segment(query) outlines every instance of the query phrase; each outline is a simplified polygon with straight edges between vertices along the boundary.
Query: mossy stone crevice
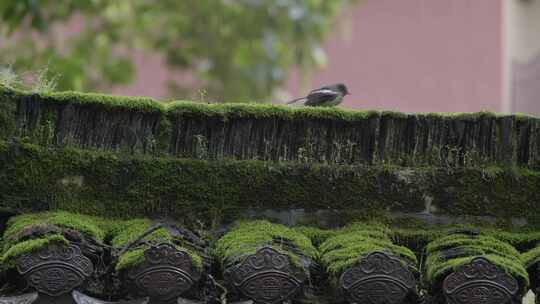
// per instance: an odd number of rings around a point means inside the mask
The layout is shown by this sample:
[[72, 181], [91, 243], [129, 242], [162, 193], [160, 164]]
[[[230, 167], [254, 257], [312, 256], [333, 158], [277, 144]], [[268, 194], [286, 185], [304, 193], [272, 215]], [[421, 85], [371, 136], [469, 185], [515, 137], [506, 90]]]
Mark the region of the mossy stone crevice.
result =
[[3, 139], [13, 136], [16, 129], [16, 123], [15, 119], [17, 115], [16, 112], [17, 104], [13, 100], [17, 99], [19, 93], [15, 91], [6, 89], [0, 85], [0, 138]]

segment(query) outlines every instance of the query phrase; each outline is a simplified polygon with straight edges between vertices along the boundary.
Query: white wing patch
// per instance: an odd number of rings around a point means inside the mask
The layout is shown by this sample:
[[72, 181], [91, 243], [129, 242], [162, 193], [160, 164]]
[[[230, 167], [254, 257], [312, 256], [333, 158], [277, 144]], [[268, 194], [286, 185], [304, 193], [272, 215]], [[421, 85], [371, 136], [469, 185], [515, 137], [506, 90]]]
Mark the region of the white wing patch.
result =
[[334, 95], [338, 94], [334, 91], [326, 89], [316, 89], [318, 90], [314, 90], [309, 93], [312, 94], [322, 94]]

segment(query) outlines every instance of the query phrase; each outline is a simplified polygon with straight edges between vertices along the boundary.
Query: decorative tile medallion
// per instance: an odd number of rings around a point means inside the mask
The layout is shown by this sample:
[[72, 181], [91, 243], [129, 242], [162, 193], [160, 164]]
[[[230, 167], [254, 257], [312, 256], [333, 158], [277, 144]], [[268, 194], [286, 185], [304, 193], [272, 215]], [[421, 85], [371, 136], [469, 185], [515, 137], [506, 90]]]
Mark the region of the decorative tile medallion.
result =
[[517, 294], [519, 288], [517, 280], [484, 258], [475, 258], [472, 261], [457, 268], [456, 271], [447, 276], [443, 282], [443, 291], [449, 304], [502, 304], [509, 303], [513, 297]]
[[152, 299], [163, 301], [168, 301], [180, 295], [190, 289], [195, 282], [199, 280], [200, 274], [194, 268], [191, 258], [187, 252], [178, 250], [171, 244], [162, 244], [148, 248], [144, 253], [144, 262], [128, 272], [128, 278], [136, 294], [148, 296]]
[[348, 302], [353, 303], [380, 304], [395, 304], [402, 303], [407, 296], [415, 287], [416, 282], [412, 273], [404, 266], [402, 261], [397, 258], [393, 257], [381, 252], [373, 252], [360, 260], [358, 265], [344, 271], [340, 279], [340, 285]]
[[17, 259], [17, 271], [24, 276], [27, 282], [39, 292], [52, 296], [58, 296], [69, 292], [81, 284], [93, 273], [94, 269], [92, 262], [82, 254], [79, 247], [72, 244], [67, 247], [54, 244], [32, 253], [24, 255]]
[[303, 286], [303, 281], [293, 275], [294, 271], [287, 255], [281, 253], [270, 247], [263, 247], [254, 254], [249, 256], [241, 263], [228, 269], [226, 275], [231, 280], [233, 285], [240, 290], [242, 294], [255, 302], [261, 304], [276, 304], [291, 299], [300, 292]]

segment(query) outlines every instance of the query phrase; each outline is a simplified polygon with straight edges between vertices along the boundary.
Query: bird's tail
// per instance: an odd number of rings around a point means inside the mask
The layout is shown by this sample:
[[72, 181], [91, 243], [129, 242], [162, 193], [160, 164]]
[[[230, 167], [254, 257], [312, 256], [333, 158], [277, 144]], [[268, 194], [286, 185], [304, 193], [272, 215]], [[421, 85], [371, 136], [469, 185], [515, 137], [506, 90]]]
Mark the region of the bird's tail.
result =
[[285, 103], [289, 105], [290, 104], [301, 103], [299, 102], [304, 103], [306, 103], [304, 102], [308, 100], [304, 97], [300, 98], [298, 98], [287, 102]]

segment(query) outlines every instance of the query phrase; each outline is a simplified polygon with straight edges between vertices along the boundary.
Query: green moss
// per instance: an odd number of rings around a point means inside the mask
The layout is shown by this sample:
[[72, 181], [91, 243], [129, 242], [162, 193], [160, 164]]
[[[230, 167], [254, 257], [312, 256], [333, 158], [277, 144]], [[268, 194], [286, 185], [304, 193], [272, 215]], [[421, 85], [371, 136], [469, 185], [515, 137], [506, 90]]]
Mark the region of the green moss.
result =
[[321, 260], [329, 272], [334, 276], [338, 276], [346, 269], [355, 265], [364, 257], [374, 252], [383, 252], [395, 256], [400, 257], [405, 264], [412, 269], [416, 269], [417, 261], [415, 254], [407, 248], [393, 244], [389, 236], [390, 231], [386, 226], [378, 224], [360, 223], [356, 223], [346, 227], [335, 233], [335, 235], [329, 238], [320, 245]]
[[[166, 104], [147, 98], [114, 96], [89, 93], [67, 92], [40, 94], [16, 91], [3, 87], [0, 91], [0, 138], [15, 136], [28, 139], [34, 143], [54, 147], [67, 145], [155, 155], [169, 155], [206, 158], [291, 159], [308, 162], [351, 163], [439, 166], [445, 169], [466, 166], [486, 166], [482, 177], [499, 179], [500, 168], [514, 165], [537, 169], [539, 160], [533, 146], [535, 133], [527, 131], [538, 126], [540, 122], [539, 118], [500, 115], [487, 112], [442, 114], [438, 113], [408, 114], [390, 111], [356, 111], [339, 108], [311, 107], [291, 107], [283, 105], [252, 103], [234, 103], [210, 104], [182, 101]], [[144, 113], [146, 122], [132, 130], [128, 128], [121, 135], [101, 136], [108, 131], [100, 129], [92, 115], [87, 120], [81, 111], [65, 111], [68, 104], [89, 113], [95, 110], [98, 118], [107, 120], [103, 125], [108, 126], [125, 120], [125, 113]], [[295, 132], [295, 136], [282, 142], [274, 140], [275, 134], [265, 133], [266, 125]], [[89, 125], [94, 125], [93, 131], [100, 134], [98, 141], [92, 136], [78, 138], [74, 129], [84, 129]], [[215, 136], [216, 132], [229, 132], [241, 141], [230, 146], [230, 140], [223, 144], [223, 136]], [[245, 143], [243, 134], [245, 129], [251, 129], [257, 140]], [[205, 142], [207, 153], [199, 153], [196, 140], [203, 138]], [[449, 133], [440, 141], [435, 136], [440, 132]], [[516, 123], [516, 127], [508, 129], [509, 120]], [[22, 111], [14, 111], [17, 104], [21, 107]], [[498, 146], [498, 141], [508, 141]], [[229, 124], [221, 123], [237, 119]], [[272, 146], [265, 147], [267, 140]], [[243, 124], [250, 125], [242, 129]]]
[[466, 235], [455, 234], [440, 238], [430, 243], [425, 249], [427, 254], [434, 253], [434, 252], [454, 248], [458, 248], [464, 246], [475, 246], [498, 251], [502, 254], [509, 256], [518, 256], [519, 252], [512, 246], [493, 237], [483, 235], [478, 237], [472, 238]]
[[[432, 205], [438, 208], [438, 213], [453, 215], [490, 215], [501, 218], [518, 217], [531, 217], [535, 202], [540, 200], [537, 186], [540, 182], [540, 173], [527, 170], [509, 172], [490, 179], [484, 179], [480, 168], [466, 168], [450, 171], [431, 168], [386, 168], [378, 166], [362, 166], [303, 164], [286, 162], [240, 161], [222, 160], [216, 161], [140, 156], [120, 156], [113, 153], [72, 149], [53, 150], [32, 144], [20, 143], [7, 145], [4, 141], [0, 150], [0, 207], [29, 212], [39, 203], [52, 210], [60, 210], [111, 217], [133, 218], [152, 213], [184, 219], [201, 218], [219, 222], [220, 218], [238, 218], [240, 209], [304, 209], [309, 210], [326, 209], [330, 206], [337, 210], [356, 210], [360, 213], [397, 211], [414, 213], [424, 211], [426, 195], [433, 198]], [[399, 176], [402, 170], [413, 170], [415, 179], [405, 180]], [[65, 183], [72, 177], [80, 177], [82, 182], [78, 184]]]
[[15, 119], [16, 103], [12, 101], [15, 98], [21, 94], [16, 91], [7, 90], [0, 85], [0, 139], [5, 138], [13, 134], [16, 127]]
[[292, 120], [293, 119], [305, 119], [309, 118], [316, 119], [342, 120], [347, 121], [364, 120], [369, 117], [376, 117], [382, 114], [376, 111], [354, 111], [328, 107], [292, 107], [281, 105], [254, 103], [230, 103], [208, 104], [185, 101], [178, 101], [169, 104], [168, 111], [173, 115], [185, 115], [201, 117], [205, 117], [218, 116], [225, 120], [232, 118], [272, 118]]
[[66, 212], [60, 211], [56, 212], [47, 212], [21, 215], [12, 218], [8, 221], [6, 229], [4, 233], [4, 240], [7, 245], [15, 243], [19, 240], [21, 232], [37, 225], [52, 225], [63, 228], [73, 229], [78, 231], [101, 242], [104, 241], [105, 233], [99, 226], [104, 220], [100, 218]]
[[527, 287], [529, 283], [528, 273], [520, 262], [519, 258], [515, 257], [513, 259], [492, 254], [487, 254], [485, 255], [477, 255], [446, 260], [436, 256], [429, 258], [426, 262], [426, 273], [425, 280], [428, 282], [435, 282], [449, 273], [456, 270], [460, 266], [470, 262], [475, 258], [480, 257], [485, 258], [519, 280]]
[[165, 105], [151, 98], [139, 97], [130, 97], [109, 95], [92, 93], [71, 92], [67, 91], [65, 92], [43, 93], [39, 94], [40, 98], [47, 103], [54, 103], [63, 104], [67, 103], [85, 106], [98, 106], [105, 109], [114, 110], [127, 110], [148, 113], [161, 113], [165, 111]]
[[273, 224], [267, 221], [250, 221], [237, 223], [235, 227], [216, 242], [215, 247], [213, 252], [217, 259], [224, 264], [230, 263], [244, 259], [248, 255], [253, 254], [260, 248], [264, 246], [270, 246], [286, 254], [291, 258], [291, 262], [299, 265], [299, 258], [294, 252], [286, 250], [290, 244], [303, 255], [315, 259], [318, 253], [310, 241], [305, 235], [285, 226], [277, 224]]
[[[289, 119], [294, 117], [352, 120], [362, 120], [370, 116], [387, 116], [406, 119], [412, 117], [420, 118], [466, 120], [473, 121], [484, 118], [511, 117], [517, 117], [521, 119], [534, 119], [534, 117], [526, 116], [521, 114], [513, 115], [503, 115], [491, 112], [463, 113], [428, 113], [408, 114], [392, 111], [357, 111], [328, 107], [291, 107], [282, 105], [255, 103], [228, 103], [210, 104], [188, 101], [176, 101], [165, 104], [151, 98], [119, 96], [92, 93], [70, 92], [55, 92], [51, 93], [42, 93], [38, 96], [46, 102], [69, 103], [84, 105], [98, 105], [113, 109], [119, 109], [123, 108], [146, 112], [162, 112], [166, 110], [176, 114], [194, 114], [198, 116], [214, 116], [219, 115], [225, 117], [257, 117], [261, 118], [272, 117]], [[0, 90], [0, 95], [6, 98], [16, 98], [31, 95], [32, 93], [13, 89], [2, 86]]]
[[[426, 246], [431, 242], [436, 240], [438, 242], [428, 245], [433, 248], [438, 243], [442, 243], [446, 242], [443, 238], [456, 229], [462, 229], [466, 230], [470, 229], [480, 231], [482, 236], [497, 240], [504, 243], [504, 247], [510, 246], [512, 250], [526, 251], [534, 247], [540, 240], [540, 232], [533, 227], [513, 228], [500, 229], [495, 226], [497, 224], [483, 225], [442, 225], [434, 227], [417, 228], [413, 229], [405, 228], [398, 228], [392, 227], [391, 232], [391, 236], [394, 242], [411, 248], [415, 248], [418, 252], [423, 251]], [[447, 239], [464, 239], [467, 243], [467, 237], [462, 235], [455, 235]]]
[[34, 252], [47, 246], [53, 243], [67, 246], [68, 242], [63, 236], [59, 235], [51, 235], [40, 238], [33, 239], [20, 242], [12, 246], [2, 254], [2, 258], [1, 259], [3, 267], [10, 268], [15, 267], [16, 259], [21, 256], [28, 253]]
[[[136, 245], [120, 256], [114, 268], [118, 271], [134, 267], [144, 262], [144, 252], [151, 244], [172, 243], [179, 250], [185, 251], [189, 255], [196, 270], [202, 271], [203, 267], [202, 257], [193, 250], [186, 247], [175, 244], [181, 241], [174, 239], [165, 228], [159, 228], [143, 238], [144, 243]], [[121, 248], [131, 242], [136, 240], [152, 226], [152, 222], [147, 219], [133, 219], [135, 220], [117, 221], [109, 224], [109, 234], [111, 238], [111, 245], [116, 248]]]
[[132, 268], [137, 266], [143, 263], [144, 261], [144, 253], [145, 249], [141, 248], [131, 250], [119, 257], [118, 262], [115, 267], [116, 271], [120, 271], [126, 269]]
[[[120, 256], [116, 265], [115, 266], [115, 271], [121, 271], [132, 268], [136, 267], [144, 262], [144, 251], [148, 248], [138, 248], [128, 251], [124, 254]], [[177, 250], [184, 251], [187, 253], [191, 259], [193, 266], [197, 271], [201, 272], [203, 269], [203, 263], [202, 259], [199, 255], [188, 249], [180, 246], [175, 246]]]
[[[147, 219], [135, 219], [133, 220], [123, 221], [119, 222], [112, 228], [111, 235], [115, 235], [114, 236], [111, 241], [111, 245], [115, 247], [120, 247], [125, 245], [130, 242], [135, 240], [143, 234], [147, 230], [152, 226], [152, 222]], [[143, 240], [148, 241], [152, 241], [157, 243], [162, 242], [168, 242], [172, 240], [172, 238], [165, 228], [161, 228], [154, 231], [150, 234], [146, 236]]]
[[5, 153], [8, 151], [9, 146], [7, 142], [3, 141], [0, 140], [0, 153], [4, 154]]
[[392, 244], [392, 242], [384, 235], [379, 234], [368, 230], [361, 231], [352, 231], [340, 233], [336, 233], [335, 236], [328, 239], [319, 247], [322, 252], [327, 252], [332, 250], [339, 249], [346, 247], [351, 246], [351, 244], [360, 243], [367, 241], [371, 241], [379, 243]]
[[528, 267], [529, 267], [535, 263], [540, 260], [540, 246], [537, 247], [532, 249], [526, 252], [521, 255], [521, 259], [527, 268]]
[[506, 231], [499, 229], [491, 229], [493, 230], [488, 230], [482, 233], [494, 237], [511, 245], [521, 250], [526, 250], [532, 248], [534, 244], [540, 242], [540, 231], [535, 230], [531, 231]]
[[[427, 258], [425, 264], [425, 279], [429, 284], [434, 285], [441, 280], [444, 276], [458, 267], [469, 262], [476, 257], [483, 257], [510, 274], [516, 277], [527, 286], [529, 281], [528, 275], [520, 258], [519, 252], [510, 245], [492, 236], [482, 235], [474, 236], [459, 234], [452, 234], [437, 239], [430, 243], [426, 248]], [[444, 256], [444, 250], [452, 250], [452, 256]]]
[[318, 246], [330, 237], [335, 235], [336, 231], [335, 230], [316, 228], [318, 227], [306, 226], [296, 226], [298, 227], [293, 227], [293, 229], [305, 235], [310, 239], [314, 246]]
[[[46, 246], [53, 241], [62, 241], [67, 244], [66, 239], [62, 236], [60, 231], [51, 230], [51, 234], [28, 240], [23, 240], [22, 232], [29, 229], [50, 226], [73, 229], [95, 239], [102, 243], [106, 237], [113, 247], [120, 248], [140, 237], [145, 231], [151, 227], [151, 221], [147, 219], [122, 220], [108, 219], [60, 211], [58, 212], [47, 212], [32, 214], [26, 214], [14, 217], [9, 220], [4, 235], [3, 243], [4, 249], [4, 261], [11, 261], [17, 256]], [[143, 238], [146, 243], [138, 245], [121, 256], [116, 267], [119, 270], [135, 266], [144, 260], [144, 251], [150, 244], [169, 243], [179, 243], [168, 232], [165, 228], [159, 228]], [[195, 269], [202, 271], [202, 259], [194, 250], [175, 245], [180, 250], [186, 251], [191, 258]]]

